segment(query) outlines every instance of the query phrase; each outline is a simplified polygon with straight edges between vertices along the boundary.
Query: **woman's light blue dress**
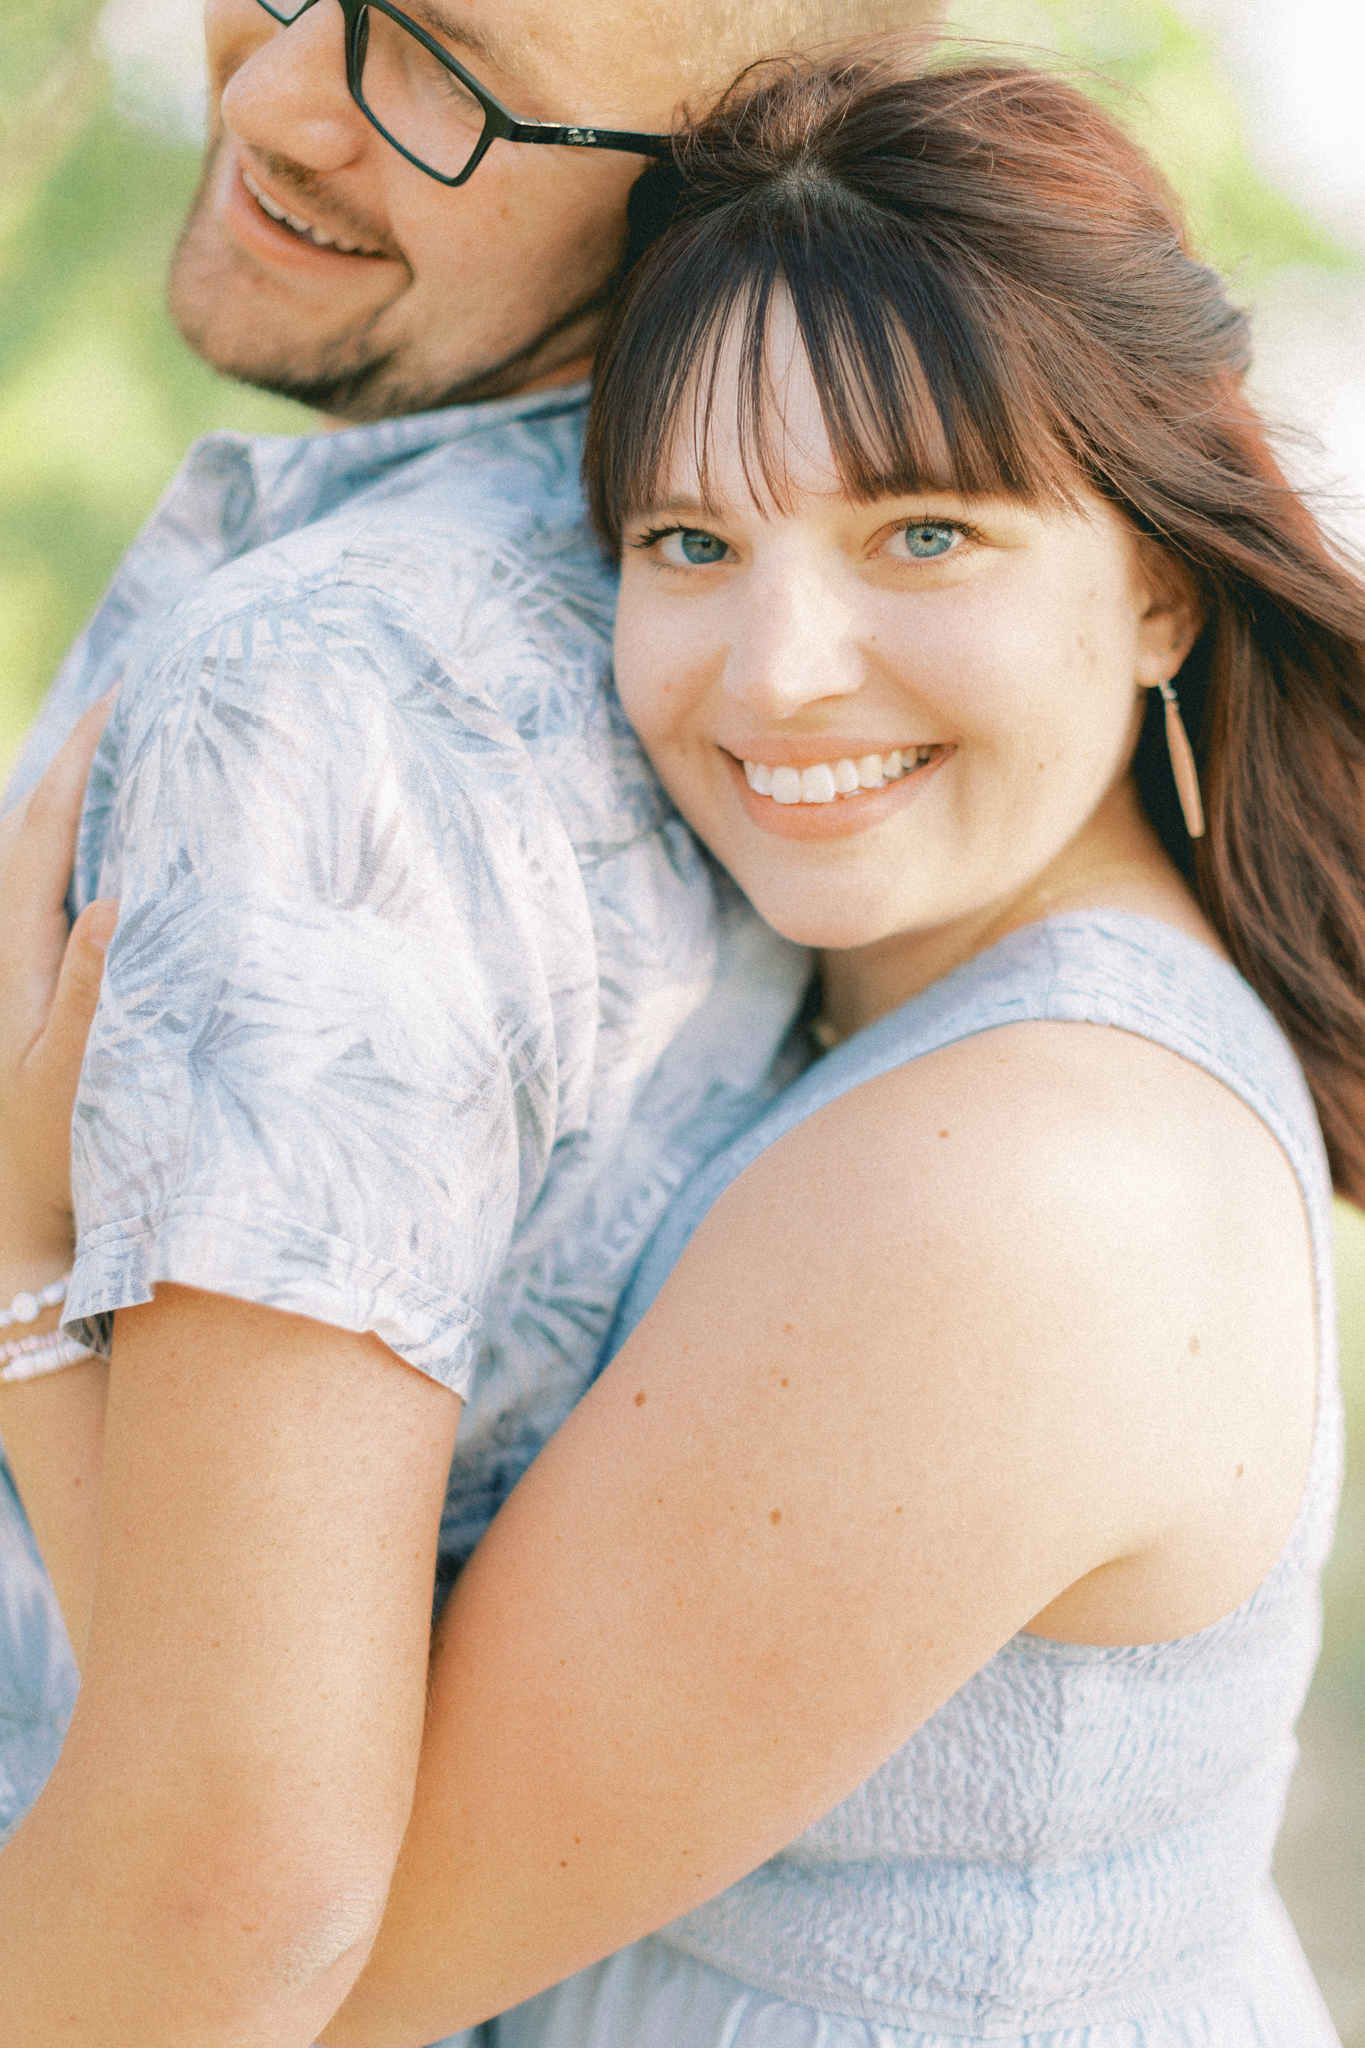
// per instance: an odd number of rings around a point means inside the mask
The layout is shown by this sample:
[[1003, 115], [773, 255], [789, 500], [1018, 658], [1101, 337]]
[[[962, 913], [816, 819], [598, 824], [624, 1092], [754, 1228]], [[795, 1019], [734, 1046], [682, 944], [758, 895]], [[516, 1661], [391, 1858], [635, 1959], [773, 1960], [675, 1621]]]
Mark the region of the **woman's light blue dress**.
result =
[[1319, 1313], [1319, 1401], [1310, 1470], [1298, 1516], [1280, 1558], [1255, 1593], [1220, 1622], [1186, 1638], [1146, 1647], [1091, 1647], [1018, 1634], [862, 1786], [776, 1857], [708, 1904], [503, 2017], [488, 2030], [499, 2048], [959, 2048], [966, 2041], [1034, 2048], [1328, 2048], [1338, 2040], [1271, 1880], [1271, 1855], [1296, 1754], [1293, 1731], [1319, 1646], [1319, 1574], [1330, 1544], [1342, 1459], [1329, 1180], [1316, 1118], [1300, 1069], [1276, 1024], [1237, 973], [1202, 945], [1152, 920], [1109, 911], [1053, 918], [1012, 935], [824, 1058], [680, 1193], [646, 1253], [613, 1333], [618, 1346], [647, 1309], [706, 1210], [744, 1167], [792, 1126], [848, 1089], [922, 1054], [1003, 1024], [1045, 1019], [1119, 1028], [1166, 1046], [1217, 1077], [1266, 1123], [1295, 1169], [1312, 1231]]

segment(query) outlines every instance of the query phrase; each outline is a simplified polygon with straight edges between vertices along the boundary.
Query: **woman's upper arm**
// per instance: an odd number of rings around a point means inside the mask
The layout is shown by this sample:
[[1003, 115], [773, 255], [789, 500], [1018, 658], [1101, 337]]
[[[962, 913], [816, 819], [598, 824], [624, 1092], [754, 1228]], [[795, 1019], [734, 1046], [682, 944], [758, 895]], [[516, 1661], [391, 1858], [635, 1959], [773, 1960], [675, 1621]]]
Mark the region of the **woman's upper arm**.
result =
[[378, 1341], [221, 1297], [165, 1286], [151, 1305], [119, 1314], [111, 1372], [96, 1593], [84, 1682], [66, 1745], [49, 1787], [0, 1863], [0, 1935], [8, 2021], [29, 2020], [26, 2038], [45, 2039], [61, 2015], [88, 2013], [87, 2039], [182, 2048], [246, 2037], [309, 2043], [351, 1979], [372, 1933], [407, 1817], [423, 1719], [436, 1534], [459, 1403], [449, 1392], [399, 1362]]
[[376, 1952], [329, 2040], [418, 2040], [500, 2008], [681, 1913], [760, 1863], [855, 1787], [1007, 1639], [1077, 1579], [1156, 1540], [1189, 1506], [1173, 1469], [1192, 1264], [1200, 1258], [1199, 1189], [1148, 1127], [1130, 1085], [1078, 1110], [1073, 1079], [1026, 1073], [1000, 1033], [858, 1090], [800, 1126], [754, 1164], [716, 1205], [641, 1327], [520, 1484], [465, 1573], [443, 1624], [415, 1814]]

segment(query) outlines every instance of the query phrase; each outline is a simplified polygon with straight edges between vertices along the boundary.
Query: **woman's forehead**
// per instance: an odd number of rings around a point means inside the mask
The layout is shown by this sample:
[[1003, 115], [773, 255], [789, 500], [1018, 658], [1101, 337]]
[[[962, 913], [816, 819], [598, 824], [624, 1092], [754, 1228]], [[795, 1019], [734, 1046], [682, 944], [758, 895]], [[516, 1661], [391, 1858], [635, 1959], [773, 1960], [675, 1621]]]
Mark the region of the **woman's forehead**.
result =
[[[662, 445], [657, 488], [659, 499], [691, 498], [711, 504], [751, 501], [758, 509], [787, 510], [797, 499], [859, 498], [914, 489], [951, 493], [956, 487], [948, 438], [909, 342], [905, 345], [903, 426], [912, 426], [899, 449], [892, 448], [865, 367], [852, 357], [837, 365], [826, 361], [823, 377], [817, 377], [789, 293], [779, 284], [757, 322], [750, 309], [732, 312], [696, 356]], [[846, 453], [851, 439], [859, 445], [858, 477], [851, 476]], [[912, 442], [916, 459], [907, 465], [904, 441]]]

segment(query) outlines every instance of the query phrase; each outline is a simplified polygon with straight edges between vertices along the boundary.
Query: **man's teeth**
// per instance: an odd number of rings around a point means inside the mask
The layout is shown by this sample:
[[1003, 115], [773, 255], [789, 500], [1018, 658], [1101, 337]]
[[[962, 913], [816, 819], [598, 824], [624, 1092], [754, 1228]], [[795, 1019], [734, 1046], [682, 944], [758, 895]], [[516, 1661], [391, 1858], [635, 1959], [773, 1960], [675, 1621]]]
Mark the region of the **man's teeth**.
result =
[[822, 804], [834, 801], [836, 797], [877, 790], [927, 762], [935, 750], [930, 745], [880, 754], [871, 754], [855, 760], [846, 757], [830, 763], [818, 763], [800, 770], [786, 766], [772, 767], [745, 759], [742, 765], [749, 787], [758, 795], [769, 796], [779, 804]]
[[320, 247], [334, 247], [341, 253], [360, 253], [357, 245], [348, 244], [314, 226], [306, 220], [289, 212], [268, 196], [250, 175], [242, 171], [243, 183], [256, 201], [269, 216]]

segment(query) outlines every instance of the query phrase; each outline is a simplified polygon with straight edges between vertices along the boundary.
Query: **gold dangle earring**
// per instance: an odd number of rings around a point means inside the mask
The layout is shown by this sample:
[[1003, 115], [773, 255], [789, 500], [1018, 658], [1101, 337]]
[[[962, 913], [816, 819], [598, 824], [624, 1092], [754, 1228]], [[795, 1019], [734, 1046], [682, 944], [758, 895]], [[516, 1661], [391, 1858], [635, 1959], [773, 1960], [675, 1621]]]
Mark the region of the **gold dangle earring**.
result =
[[1174, 780], [1188, 834], [1193, 839], [1201, 838], [1205, 831], [1205, 820], [1194, 756], [1181, 715], [1175, 690], [1169, 680], [1161, 680], [1157, 686], [1164, 702], [1166, 737]]

